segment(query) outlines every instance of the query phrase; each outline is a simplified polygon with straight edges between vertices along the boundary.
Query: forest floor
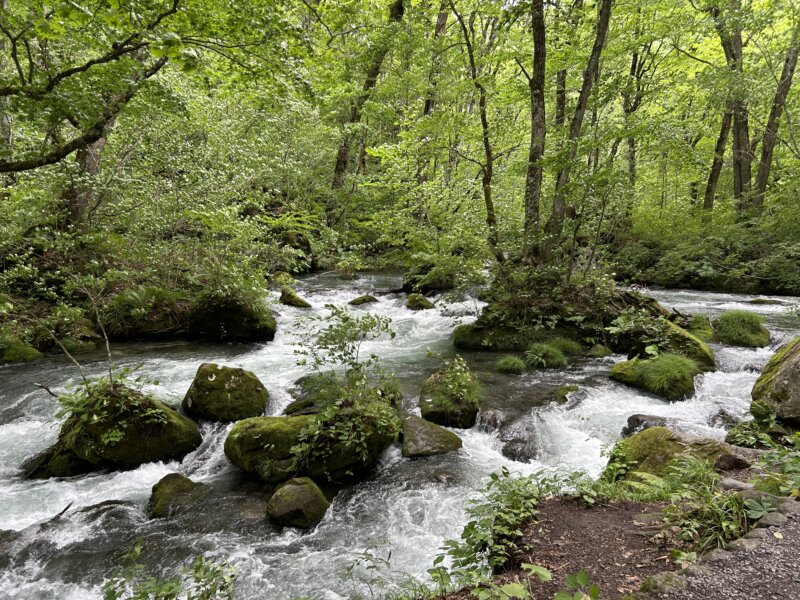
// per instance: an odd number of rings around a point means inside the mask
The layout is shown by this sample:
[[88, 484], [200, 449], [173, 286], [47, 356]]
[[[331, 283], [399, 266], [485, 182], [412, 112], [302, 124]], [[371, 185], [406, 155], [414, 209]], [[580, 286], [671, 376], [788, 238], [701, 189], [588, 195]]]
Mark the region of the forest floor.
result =
[[[589, 507], [572, 498], [560, 497], [541, 502], [538, 520], [525, 529], [514, 564], [528, 563], [543, 566], [552, 573], [552, 581], [543, 584], [517, 567], [495, 578], [494, 583], [501, 586], [507, 583], [520, 582], [530, 587], [533, 600], [551, 600], [556, 592], [566, 590], [565, 577], [585, 569], [591, 583], [599, 588], [603, 599], [634, 597], [652, 600], [728, 600], [732, 598], [745, 598], [749, 600], [779, 600], [800, 598], [800, 501], [783, 515], [775, 514], [769, 526], [766, 520], [742, 538], [729, 544], [726, 548], [711, 551], [682, 571], [671, 555], [670, 548], [677, 546], [669, 530], [664, 530], [659, 513], [666, 503], [608, 502]], [[659, 583], [646, 594], [638, 593], [643, 582], [654, 574]], [[471, 590], [465, 589], [448, 596], [449, 600], [474, 600]]]
[[[519, 545], [520, 550], [515, 562], [535, 564], [545, 567], [552, 573], [553, 579], [549, 583], [532, 582], [534, 597], [551, 599], [556, 592], [566, 589], [565, 577], [583, 570], [587, 571], [591, 583], [601, 589], [601, 598], [616, 599], [637, 591], [644, 580], [650, 575], [678, 568], [657, 531], [658, 513], [665, 503], [615, 502], [588, 507], [575, 500], [567, 498], [552, 498], [541, 503], [537, 522], [528, 526]], [[498, 577], [495, 582], [501, 585], [514, 581], [527, 581], [527, 575], [519, 570], [512, 570]], [[475, 600], [469, 589], [461, 591], [448, 597], [453, 600]]]

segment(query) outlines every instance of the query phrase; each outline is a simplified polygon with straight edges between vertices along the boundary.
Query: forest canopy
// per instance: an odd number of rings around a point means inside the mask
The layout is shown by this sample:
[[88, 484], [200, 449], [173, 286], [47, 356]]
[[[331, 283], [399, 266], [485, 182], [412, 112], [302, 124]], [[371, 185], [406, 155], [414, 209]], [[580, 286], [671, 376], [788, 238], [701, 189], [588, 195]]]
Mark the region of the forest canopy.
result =
[[0, 336], [47, 350], [59, 340], [85, 341], [99, 319], [117, 338], [187, 332], [208, 307], [233, 302], [256, 311], [267, 278], [325, 268], [350, 276], [367, 268], [403, 270], [420, 290], [461, 289], [520, 269], [571, 282], [614, 276], [618, 281], [709, 289], [800, 294], [800, 139], [797, 86], [793, 86], [800, 41], [800, 5], [789, 0], [498, 1], [490, 0], [106, 0], [92, 1], [0, 0]]

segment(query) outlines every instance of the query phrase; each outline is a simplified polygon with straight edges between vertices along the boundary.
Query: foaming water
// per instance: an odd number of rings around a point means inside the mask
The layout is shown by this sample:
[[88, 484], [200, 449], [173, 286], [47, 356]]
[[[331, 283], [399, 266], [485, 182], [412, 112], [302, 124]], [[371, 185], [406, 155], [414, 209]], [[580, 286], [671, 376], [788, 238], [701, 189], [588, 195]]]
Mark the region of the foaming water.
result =
[[[131, 471], [95, 474], [64, 480], [22, 481], [18, 469], [22, 461], [54, 442], [58, 429], [55, 400], [32, 385], [39, 381], [60, 392], [76, 382], [74, 370], [62, 359], [48, 359], [27, 365], [0, 368], [0, 598], [100, 598], [102, 582], [135, 541], [143, 538], [148, 569], [163, 575], [172, 574], [198, 553], [231, 562], [237, 569], [237, 593], [240, 598], [340, 600], [368, 591], [364, 582], [374, 576], [374, 563], [358, 562], [367, 554], [392, 560], [388, 571], [424, 579], [444, 539], [457, 538], [466, 521], [465, 506], [492, 473], [504, 467], [521, 475], [552, 468], [579, 469], [597, 476], [606, 462], [604, 451], [615, 442], [630, 415], [640, 413], [666, 417], [687, 433], [721, 438], [725, 435], [718, 418], [721, 410], [735, 418], [747, 414], [750, 388], [778, 342], [798, 333], [797, 319], [787, 316], [785, 306], [747, 304], [747, 296], [670, 291], [654, 293], [661, 301], [684, 312], [716, 312], [736, 307], [763, 313], [773, 334], [773, 347], [754, 351], [715, 346], [720, 370], [698, 376], [695, 397], [672, 404], [608, 380], [607, 370], [622, 357], [586, 361], [561, 371], [534, 372], [515, 379], [486, 372], [494, 358], [478, 354], [468, 357], [484, 379], [485, 408], [507, 410], [534, 437], [538, 451], [532, 463], [515, 462], [503, 455], [500, 434], [476, 428], [459, 432], [464, 447], [457, 453], [415, 461], [403, 459], [397, 446], [389, 449], [372, 479], [340, 491], [323, 521], [311, 531], [279, 530], [263, 519], [263, 498], [224, 457], [223, 444], [231, 425], [203, 424], [201, 446], [179, 463], [148, 464]], [[271, 392], [267, 414], [280, 414], [289, 401], [292, 382], [309, 371], [297, 364], [297, 347], [310, 316], [327, 316], [326, 304], [341, 306], [362, 293], [376, 294], [378, 302], [353, 309], [391, 318], [397, 336], [368, 342], [361, 351], [379, 355], [384, 368], [397, 374], [406, 397], [413, 399], [425, 377], [438, 366], [439, 356], [453, 353], [450, 336], [455, 325], [473, 320], [479, 302], [438, 303], [435, 310], [413, 312], [406, 309], [399, 278], [372, 274], [351, 282], [325, 274], [304, 279], [297, 289], [313, 306], [307, 310], [276, 305], [279, 326], [275, 341], [258, 345], [136, 344], [117, 347], [114, 360], [118, 366], [139, 366], [148, 377], [159, 381], [147, 389], [175, 404], [181, 400], [201, 362], [214, 361], [255, 371]], [[214, 486], [219, 495], [202, 515], [149, 522], [143, 513], [152, 485], [169, 472], [178, 472]], [[568, 383], [581, 387], [565, 405], [540, 405], [538, 390]], [[90, 374], [103, 373], [102, 361], [85, 365]]]

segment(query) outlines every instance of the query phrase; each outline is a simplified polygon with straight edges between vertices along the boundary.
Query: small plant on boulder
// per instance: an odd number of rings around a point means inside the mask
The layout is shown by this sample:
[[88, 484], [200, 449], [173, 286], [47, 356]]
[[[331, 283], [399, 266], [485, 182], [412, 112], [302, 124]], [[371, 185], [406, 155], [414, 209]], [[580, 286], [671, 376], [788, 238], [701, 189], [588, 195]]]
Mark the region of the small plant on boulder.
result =
[[526, 368], [526, 364], [524, 360], [514, 355], [506, 355], [499, 359], [495, 364], [495, 368], [499, 373], [514, 374], [520, 374], [524, 372]]
[[566, 366], [568, 361], [565, 355], [555, 346], [545, 343], [533, 343], [527, 350], [525, 354], [527, 365], [533, 368], [560, 368]]

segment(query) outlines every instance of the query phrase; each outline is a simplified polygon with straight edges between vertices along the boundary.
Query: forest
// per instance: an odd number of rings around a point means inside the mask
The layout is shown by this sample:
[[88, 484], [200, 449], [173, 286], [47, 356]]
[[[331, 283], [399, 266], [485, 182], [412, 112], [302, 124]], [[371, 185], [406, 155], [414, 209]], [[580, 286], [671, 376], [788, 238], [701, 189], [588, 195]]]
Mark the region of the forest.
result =
[[[800, 49], [800, 3], [781, 0], [0, 0], [0, 433], [9, 442], [0, 449], [0, 503], [17, 506], [0, 517], [0, 596], [139, 598], [307, 598], [552, 598], [549, 570], [520, 558], [520, 541], [544, 499], [567, 489], [590, 505], [601, 501], [671, 502], [697, 485], [713, 496], [719, 449], [698, 459], [685, 431], [772, 455], [756, 464], [774, 497], [793, 496], [800, 485], [800, 409], [798, 305], [800, 282], [800, 92], [794, 83]], [[256, 566], [208, 541], [252, 525], [246, 518], [196, 531], [196, 521], [244, 513], [256, 497], [265, 500], [272, 523], [337, 530], [320, 547], [334, 557], [345, 543], [362, 550], [343, 580], [332, 557], [317, 582], [259, 585], [253, 572], [309, 569], [291, 550], [246, 546], [267, 562]], [[48, 562], [34, 577], [23, 565], [25, 532], [71, 520], [68, 539], [93, 507], [114, 501], [143, 504], [158, 481], [146, 508], [149, 519], [185, 511], [192, 524], [174, 521], [181, 551], [171, 556], [169, 534], [136, 524], [113, 547], [93, 536], [68, 555], [97, 557], [82, 579]], [[399, 489], [416, 481], [392, 452], [400, 443], [404, 459], [448, 455], [422, 469], [438, 485], [456, 485], [457, 493], [434, 495], [445, 527], [382, 523], [371, 511], [363, 526], [372, 538], [420, 539], [422, 558], [397, 550], [401, 578], [346, 522], [374, 481], [390, 481], [367, 503], [389, 498], [412, 513]], [[773, 506], [749, 497], [737, 504], [738, 526], [677, 543], [675, 565], [746, 534]], [[672, 426], [662, 419], [688, 418], [695, 426], [638, 446], [618, 427], [654, 415], [663, 421], [637, 421], [636, 436]], [[687, 448], [678, 468], [645, 467], [647, 443]], [[577, 598], [595, 598], [589, 564], [576, 564], [565, 584]], [[309, 495], [301, 518], [275, 507], [291, 494]], [[594, 409], [593, 398], [615, 395], [625, 407]], [[651, 475], [626, 488], [635, 464]], [[562, 436], [584, 440], [567, 456]], [[672, 407], [694, 403], [690, 418]], [[583, 477], [548, 472], [564, 466]], [[213, 399], [222, 381], [228, 401]], [[173, 499], [157, 504], [157, 487]], [[285, 541], [279, 528], [264, 539]]]

